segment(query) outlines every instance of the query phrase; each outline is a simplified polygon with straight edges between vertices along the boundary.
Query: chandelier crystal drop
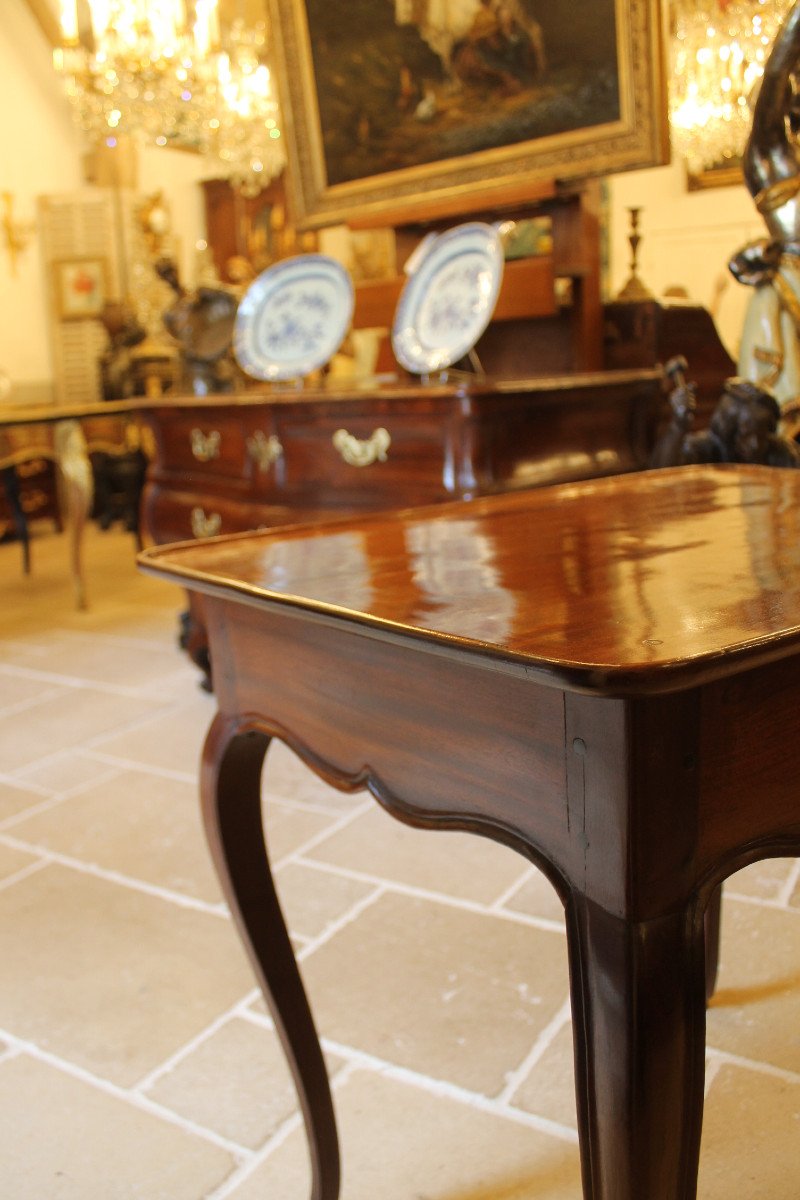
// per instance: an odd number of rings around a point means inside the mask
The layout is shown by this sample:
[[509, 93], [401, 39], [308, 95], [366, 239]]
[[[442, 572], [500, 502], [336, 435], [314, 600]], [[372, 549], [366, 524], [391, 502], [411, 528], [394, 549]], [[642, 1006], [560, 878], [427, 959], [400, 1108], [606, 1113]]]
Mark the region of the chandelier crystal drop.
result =
[[750, 128], [751, 115], [748, 101], [753, 88], [761, 78], [771, 47], [782, 22], [792, 5], [792, 0], [672, 0], [672, 18], [670, 100], [671, 139], [674, 150], [685, 158], [692, 173], [734, 162], [742, 155]]
[[215, 158], [224, 175], [245, 194], [256, 194], [284, 169], [285, 159], [279, 112], [266, 59], [267, 35], [264, 23], [246, 26], [240, 18], [222, 27], [215, 0], [84, 0], [91, 22], [85, 30], [79, 26], [77, 0], [61, 0], [62, 43], [53, 57], [80, 125], [87, 135], [111, 145], [124, 134], [152, 144], [188, 147]]

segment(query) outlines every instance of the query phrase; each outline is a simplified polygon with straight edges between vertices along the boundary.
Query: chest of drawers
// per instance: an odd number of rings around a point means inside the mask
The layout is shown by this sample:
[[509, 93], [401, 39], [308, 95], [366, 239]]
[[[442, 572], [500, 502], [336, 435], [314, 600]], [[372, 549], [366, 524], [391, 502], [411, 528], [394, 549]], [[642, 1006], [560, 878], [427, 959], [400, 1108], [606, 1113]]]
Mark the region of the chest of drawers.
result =
[[149, 407], [145, 415], [152, 427], [155, 449], [144, 497], [143, 524], [152, 542], [162, 543], [365, 510], [402, 507], [635, 470], [645, 466], [663, 403], [660, 376], [655, 371], [623, 371], [516, 382], [475, 382], [298, 391], [283, 390], [206, 399], [178, 399]]

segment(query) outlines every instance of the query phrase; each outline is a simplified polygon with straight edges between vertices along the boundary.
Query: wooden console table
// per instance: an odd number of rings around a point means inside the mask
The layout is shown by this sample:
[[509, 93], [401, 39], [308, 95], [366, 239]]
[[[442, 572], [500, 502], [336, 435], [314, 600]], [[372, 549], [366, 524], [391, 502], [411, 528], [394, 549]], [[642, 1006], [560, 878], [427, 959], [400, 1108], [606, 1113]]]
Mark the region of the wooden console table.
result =
[[518, 850], [545, 870], [565, 903], [575, 1039], [576, 1086], [585, 1200], [694, 1200], [702, 1119], [705, 1027], [704, 909], [726, 875], [757, 859], [800, 852], [800, 740], [790, 726], [800, 703], [800, 471], [722, 465], [647, 472], [447, 505], [149, 551], [140, 559], [144, 568], [204, 594], [219, 708], [206, 742], [202, 771], [203, 810], [214, 860], [293, 1068], [307, 1125], [314, 1176], [311, 1200], [335, 1200], [340, 1183], [337, 1138], [324, 1063], [271, 878], [261, 821], [259, 773], [271, 735], [285, 740], [327, 781], [345, 789], [367, 787], [390, 812], [412, 825], [477, 832]]

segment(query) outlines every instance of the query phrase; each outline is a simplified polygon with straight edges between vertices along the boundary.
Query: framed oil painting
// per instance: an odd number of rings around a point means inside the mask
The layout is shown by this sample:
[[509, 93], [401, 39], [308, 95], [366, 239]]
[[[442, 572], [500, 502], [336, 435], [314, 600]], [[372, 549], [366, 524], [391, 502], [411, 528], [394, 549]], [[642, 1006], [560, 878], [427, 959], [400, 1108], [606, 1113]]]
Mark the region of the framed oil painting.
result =
[[297, 223], [308, 228], [349, 221], [387, 223], [387, 214], [419, 206], [420, 216], [431, 202], [465, 197], [464, 211], [492, 207], [493, 197], [536, 181], [567, 180], [663, 163], [669, 159], [660, 0], [378, 0], [350, 0], [344, 5], [325, 0], [270, 0], [271, 25], [290, 165], [289, 178]]

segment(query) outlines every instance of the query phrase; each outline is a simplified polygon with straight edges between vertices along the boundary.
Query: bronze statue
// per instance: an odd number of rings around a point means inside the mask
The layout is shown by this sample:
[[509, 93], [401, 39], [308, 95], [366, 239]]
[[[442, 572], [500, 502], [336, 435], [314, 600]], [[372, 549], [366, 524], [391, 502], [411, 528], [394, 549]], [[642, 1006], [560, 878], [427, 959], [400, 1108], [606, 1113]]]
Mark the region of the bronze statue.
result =
[[199, 286], [194, 294], [187, 293], [180, 283], [175, 262], [169, 258], [162, 258], [155, 264], [156, 273], [175, 291], [177, 299], [163, 314], [164, 325], [182, 349], [184, 377], [182, 387], [196, 396], [233, 391], [234, 374], [229, 355], [238, 301], [234, 294], [221, 288]]
[[130, 306], [123, 301], [109, 301], [105, 305], [100, 318], [108, 334], [109, 342], [100, 359], [103, 400], [129, 399], [138, 392], [131, 351], [145, 339], [147, 332]]
[[778, 434], [781, 412], [776, 396], [765, 386], [735, 376], [725, 381], [722, 395], [713, 413], [707, 430], [692, 432], [696, 408], [696, 389], [694, 384], [686, 382], [683, 372], [686, 366], [685, 359], [670, 360], [665, 369], [674, 386], [670, 394], [671, 422], [655, 446], [649, 465], [657, 467], [702, 463], [748, 463], [795, 468], [800, 467], [800, 449], [795, 442]]
[[800, 99], [797, 94], [797, 74], [800, 67], [800, 3], [795, 3], [779, 32], [768, 57], [753, 110], [751, 131], [742, 160], [744, 180], [767, 227], [769, 238], [750, 243], [730, 261], [730, 270], [740, 282], [756, 287], [747, 310], [738, 361], [738, 374], [772, 389], [781, 408], [786, 430], [795, 427], [800, 403], [800, 150], [796, 136], [800, 127]]
[[800, 4], [796, 2], [777, 35], [766, 64], [754, 106], [751, 130], [742, 160], [744, 179], [772, 238], [785, 246], [792, 246], [800, 252], [800, 209], [797, 202], [800, 191], [800, 159], [796, 138], [799, 114], [795, 74], [800, 64]]

